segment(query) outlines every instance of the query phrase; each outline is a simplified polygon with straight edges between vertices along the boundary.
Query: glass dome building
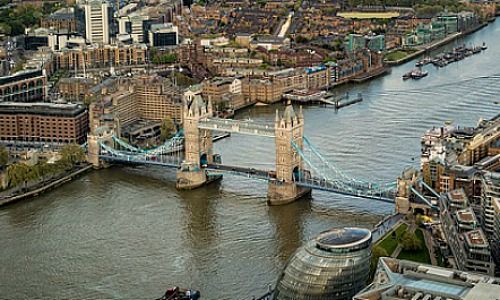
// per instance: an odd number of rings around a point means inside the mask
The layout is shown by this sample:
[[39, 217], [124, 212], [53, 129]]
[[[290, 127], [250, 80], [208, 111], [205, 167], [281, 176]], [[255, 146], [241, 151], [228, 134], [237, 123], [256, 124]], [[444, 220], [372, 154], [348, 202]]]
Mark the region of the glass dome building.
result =
[[359, 228], [340, 228], [324, 232], [298, 249], [288, 262], [278, 280], [273, 295], [273, 300], [295, 300], [350, 299], [366, 285], [370, 271], [371, 247], [372, 236], [370, 230]]

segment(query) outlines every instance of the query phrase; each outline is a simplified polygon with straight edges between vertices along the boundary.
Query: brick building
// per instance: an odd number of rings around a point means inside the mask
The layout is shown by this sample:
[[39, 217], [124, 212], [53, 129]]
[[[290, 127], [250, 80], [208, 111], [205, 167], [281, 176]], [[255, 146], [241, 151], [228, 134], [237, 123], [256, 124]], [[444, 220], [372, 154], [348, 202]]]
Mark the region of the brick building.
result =
[[88, 129], [88, 119], [87, 110], [84, 105], [70, 104], [38, 103], [24, 103], [4, 102], [0, 104], [0, 142], [4, 144], [25, 145], [35, 145], [49, 143], [73, 143], [82, 144], [86, 141], [86, 137]]

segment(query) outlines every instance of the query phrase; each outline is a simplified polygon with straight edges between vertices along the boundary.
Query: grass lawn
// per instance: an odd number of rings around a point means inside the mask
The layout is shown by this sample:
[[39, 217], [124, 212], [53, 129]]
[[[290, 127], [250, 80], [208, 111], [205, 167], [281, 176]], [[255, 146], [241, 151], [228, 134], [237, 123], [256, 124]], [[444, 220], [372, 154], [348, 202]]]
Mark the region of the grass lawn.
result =
[[397, 248], [399, 240], [407, 229], [408, 226], [406, 224], [402, 224], [395, 230], [396, 234], [396, 238], [393, 238], [392, 233], [388, 234], [378, 245], [386, 250], [389, 256], [393, 253], [396, 248]]
[[397, 12], [339, 12], [337, 15], [344, 18], [359, 19], [385, 19], [398, 17], [400, 14]]
[[415, 232], [416, 237], [420, 240], [422, 247], [422, 249], [417, 251], [408, 251], [402, 250], [398, 257], [396, 258], [429, 264], [431, 264], [431, 262], [429, 252], [427, 247], [426, 246], [422, 230], [418, 228]]
[[384, 58], [384, 59], [388, 61], [396, 61], [404, 58], [410, 54], [414, 52], [410, 50], [397, 50], [387, 53]]

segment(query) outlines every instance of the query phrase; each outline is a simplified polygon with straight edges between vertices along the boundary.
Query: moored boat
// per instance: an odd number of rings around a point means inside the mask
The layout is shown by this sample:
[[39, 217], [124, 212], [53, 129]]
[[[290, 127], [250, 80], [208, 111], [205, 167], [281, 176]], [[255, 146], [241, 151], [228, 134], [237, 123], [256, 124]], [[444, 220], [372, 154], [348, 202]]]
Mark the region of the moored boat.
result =
[[200, 299], [200, 292], [196, 290], [186, 289], [181, 288], [177, 287], [172, 287], [174, 288], [168, 288], [165, 293], [162, 297], [155, 299], [158, 300], [196, 300]]

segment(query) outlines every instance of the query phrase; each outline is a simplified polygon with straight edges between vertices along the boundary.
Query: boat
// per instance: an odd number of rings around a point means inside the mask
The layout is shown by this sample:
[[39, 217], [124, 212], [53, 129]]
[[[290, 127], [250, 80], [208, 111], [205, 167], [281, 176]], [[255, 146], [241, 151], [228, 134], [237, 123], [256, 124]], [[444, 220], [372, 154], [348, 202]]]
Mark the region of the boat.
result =
[[411, 78], [412, 71], [408, 72], [404, 74], [403, 74], [402, 78], [404, 79], [402, 80], [407, 80]]
[[486, 44], [485, 43], [484, 41], [481, 47], [482, 50], [486, 50], [487, 48]]
[[174, 288], [168, 288], [165, 293], [162, 297], [155, 299], [158, 300], [196, 300], [200, 299], [200, 292], [196, 290], [185, 289], [177, 287], [172, 287]]
[[414, 79], [420, 79], [427, 76], [428, 74], [428, 72], [419, 68], [420, 69], [413, 70], [411, 73], [411, 78]]

